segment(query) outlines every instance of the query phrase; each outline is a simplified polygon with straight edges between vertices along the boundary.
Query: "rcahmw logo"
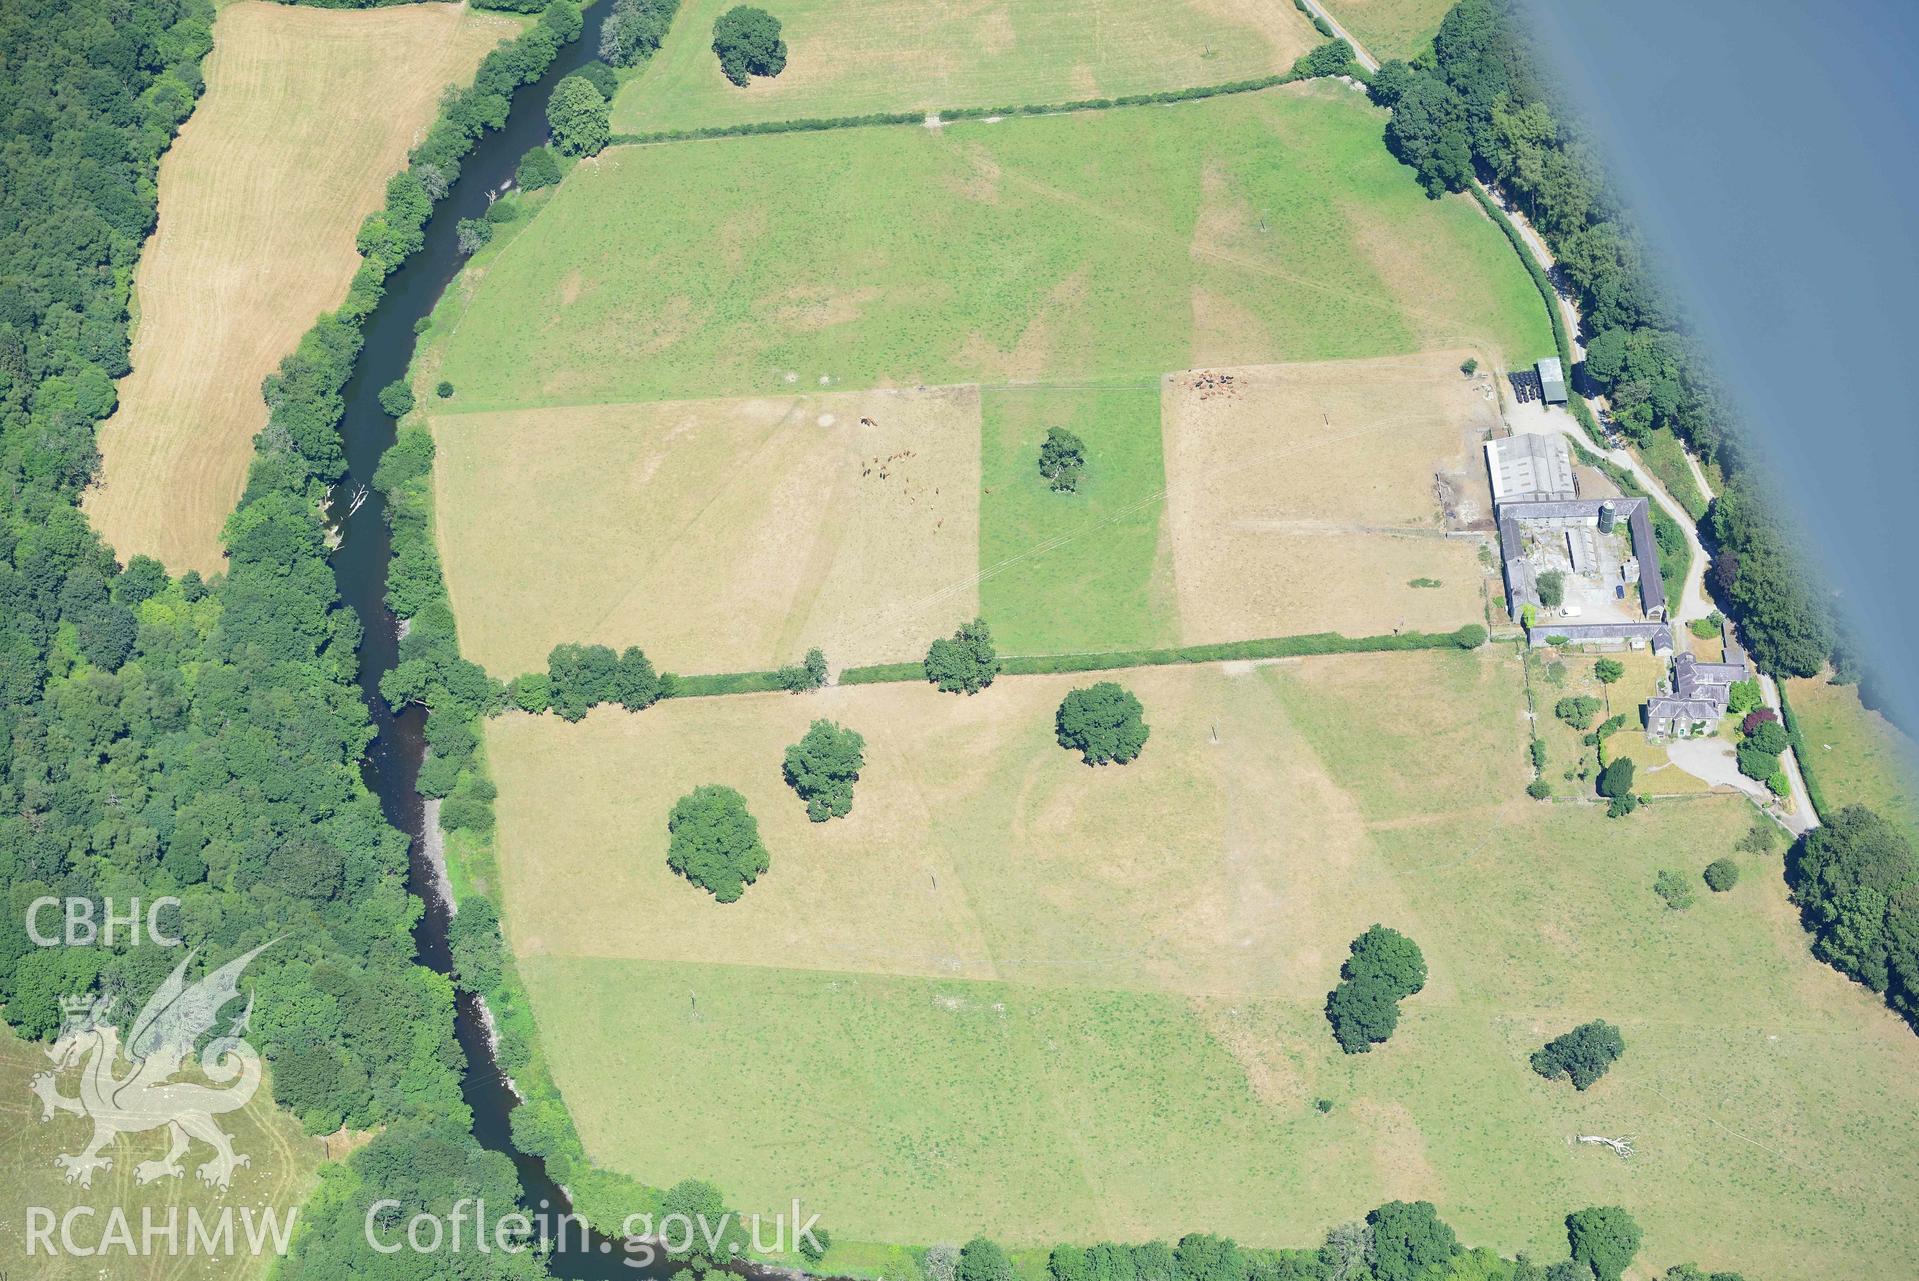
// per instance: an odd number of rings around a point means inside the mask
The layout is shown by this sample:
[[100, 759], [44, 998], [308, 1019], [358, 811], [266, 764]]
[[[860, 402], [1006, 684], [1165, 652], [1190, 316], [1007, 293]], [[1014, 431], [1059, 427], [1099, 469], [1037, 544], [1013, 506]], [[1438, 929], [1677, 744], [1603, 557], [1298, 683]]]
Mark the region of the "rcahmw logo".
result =
[[[41, 1101], [43, 1123], [63, 1112], [92, 1121], [91, 1139], [78, 1151], [53, 1156], [68, 1182], [89, 1188], [97, 1171], [111, 1169], [119, 1137], [163, 1130], [169, 1144], [164, 1154], [133, 1166], [137, 1184], [183, 1177], [182, 1159], [197, 1142], [211, 1152], [195, 1169], [200, 1182], [224, 1191], [238, 1168], [251, 1164], [216, 1118], [244, 1107], [256, 1093], [261, 1079], [260, 1055], [245, 1039], [253, 1001], [198, 1056], [201, 1081], [176, 1079], [200, 1038], [212, 1030], [221, 1010], [239, 996], [239, 976], [269, 943], [257, 947], [190, 984], [184, 976], [198, 949], [186, 955], [133, 1019], [123, 1048], [119, 1028], [107, 1020], [114, 997], [63, 996], [64, 1021], [57, 1039], [46, 1051], [55, 1068], [35, 1075], [29, 1086]], [[60, 1212], [42, 1206], [27, 1209], [27, 1254], [107, 1254], [284, 1252], [296, 1212], [251, 1208], [145, 1207], [135, 1218], [121, 1207], [75, 1206]], [[61, 1092], [59, 1076], [76, 1068], [75, 1095]]]

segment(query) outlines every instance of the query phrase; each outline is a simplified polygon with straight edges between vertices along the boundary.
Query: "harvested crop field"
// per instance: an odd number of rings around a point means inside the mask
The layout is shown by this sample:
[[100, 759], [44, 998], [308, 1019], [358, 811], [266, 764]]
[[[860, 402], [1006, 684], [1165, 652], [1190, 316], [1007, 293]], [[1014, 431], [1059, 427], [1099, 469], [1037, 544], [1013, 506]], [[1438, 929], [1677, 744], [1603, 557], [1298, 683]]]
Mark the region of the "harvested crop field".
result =
[[733, 0], [687, 0], [654, 60], [615, 97], [612, 121], [617, 132], [641, 132], [729, 125], [753, 121], [1048, 103], [1175, 89], [1258, 77], [1283, 71], [1321, 39], [1295, 7], [1252, 0], [1005, 0], [991, 4], [956, 0], [789, 0], [777, 9], [789, 58], [782, 74], [737, 88], [722, 76], [711, 48], [713, 23]]
[[[742, 1210], [783, 1208], [795, 1194], [849, 1241], [961, 1240], [987, 1222], [1008, 1245], [1177, 1236], [1200, 1225], [1256, 1245], [1301, 1245], [1381, 1199], [1431, 1197], [1465, 1239], [1549, 1257], [1564, 1246], [1559, 1214], [1585, 1204], [1624, 1204], [1645, 1227], [1648, 1268], [1690, 1259], [1776, 1278], [1905, 1273], [1919, 1265], [1919, 1173], [1902, 1156], [1919, 1137], [1919, 1045], [1893, 1015], [1810, 957], [1773, 861], [1746, 856], [1739, 887], [1672, 913], [1650, 891], [1654, 872], [1730, 854], [1752, 811], [1726, 796], [1661, 802], [1618, 822], [1594, 804], [1527, 801], [1523, 694], [1517, 655], [1505, 648], [1117, 672], [1142, 699], [1153, 736], [1132, 766], [1089, 770], [1052, 740], [1052, 707], [1085, 677], [1004, 678], [974, 699], [909, 685], [668, 702], [636, 715], [602, 709], [577, 726], [512, 713], [487, 724], [487, 749], [500, 785], [498, 841], [506, 922], [559, 1083], [594, 1159], [653, 1184], [712, 1176]], [[1433, 973], [1389, 1044], [1364, 1057], [1340, 1055], [1319, 1011], [1349, 937], [1379, 919], [1422, 943]], [[665, 812], [676, 795], [704, 781], [740, 787], [760, 822], [773, 866], [737, 905], [717, 905], [665, 870]], [[779, 776], [780, 750], [823, 714], [867, 735], [867, 762], [848, 818], [811, 825]], [[1546, 1038], [1597, 1015], [1623, 1027], [1628, 1057], [1584, 1095], [1534, 1077], [1525, 1057]], [[1574, 1133], [1636, 1134], [1635, 1161], [1567, 1142]]]
[[1203, 643], [1319, 631], [1366, 635], [1408, 630], [1443, 631], [1484, 619], [1481, 539], [1463, 533], [1489, 526], [1492, 506], [1477, 446], [1498, 421], [1496, 407], [1458, 370], [1461, 352], [1438, 352], [1415, 357], [1293, 365], [1214, 367], [1168, 375], [1162, 382], [1167, 512], [1182, 643]]
[[1543, 307], [1507, 242], [1465, 198], [1430, 201], [1378, 141], [1384, 116], [1345, 87], [1314, 84], [1194, 103], [927, 129], [890, 127], [611, 149], [572, 172], [533, 220], [436, 319], [438, 374], [456, 385], [455, 407], [473, 409], [782, 394], [788, 374], [841, 387], [1137, 381], [1200, 364], [1333, 359], [1470, 347], [1489, 365], [1509, 351], [1527, 360], [1550, 345]]
[[220, 8], [205, 69], [208, 89], [160, 165], [158, 224], [135, 271], [133, 371], [119, 386], [119, 408], [100, 431], [101, 478], [86, 500], [88, 515], [122, 560], [144, 552], [174, 571], [223, 569], [221, 531], [243, 488], [253, 437], [266, 422], [260, 384], [322, 312], [340, 303], [359, 261], [354, 239], [364, 216], [381, 205], [385, 185], [434, 116], [444, 86], [469, 79], [488, 50], [520, 29], [517, 19], [440, 3], [344, 12], [241, 0]]
[[684, 673], [756, 670], [798, 660], [809, 646], [821, 646], [835, 665], [916, 658], [928, 640], [978, 613], [980, 397], [973, 388], [834, 393], [434, 416], [437, 537], [466, 655], [503, 678], [542, 667], [558, 642], [639, 644], [663, 667]]

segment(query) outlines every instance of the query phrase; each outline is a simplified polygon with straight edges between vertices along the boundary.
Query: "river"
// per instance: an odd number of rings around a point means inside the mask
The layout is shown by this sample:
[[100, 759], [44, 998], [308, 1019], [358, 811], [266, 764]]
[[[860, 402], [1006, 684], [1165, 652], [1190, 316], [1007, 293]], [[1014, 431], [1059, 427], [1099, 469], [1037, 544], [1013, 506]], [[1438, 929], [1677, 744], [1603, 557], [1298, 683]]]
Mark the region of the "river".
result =
[[[377, 734], [363, 763], [363, 775], [391, 824], [411, 837], [409, 887], [426, 905], [414, 934], [419, 962], [450, 974], [449, 908], [423, 843], [423, 802], [414, 789], [424, 750], [424, 710], [414, 706], [394, 715], [378, 692], [379, 680], [397, 661], [398, 627], [384, 600], [391, 546], [382, 496], [369, 484], [381, 457], [394, 440], [396, 425], [378, 404], [378, 390], [406, 374], [416, 343], [415, 323], [429, 314], [462, 265], [455, 226], [460, 219], [483, 217], [491, 196], [508, 183], [523, 153], [546, 140], [545, 106], [557, 81], [593, 59], [609, 3], [587, 9], [582, 37], [562, 49], [543, 78], [517, 91], [504, 129], [485, 135], [462, 164], [461, 178], [434, 210], [422, 248], [388, 279], [382, 301], [363, 326], [364, 346], [346, 389], [342, 434], [349, 474], [335, 491], [335, 516], [344, 540], [332, 559], [340, 595], [363, 623], [359, 682]], [[540, 1159], [514, 1148], [508, 1118], [517, 1100], [496, 1062], [476, 998], [459, 995], [455, 1029], [467, 1063], [462, 1090], [474, 1116], [473, 1133], [482, 1146], [509, 1155], [518, 1172], [528, 1213], [559, 1218], [571, 1205]], [[669, 1268], [626, 1258], [617, 1242], [584, 1237], [576, 1223], [558, 1235], [549, 1263], [554, 1276], [570, 1281], [665, 1276]], [[363, 484], [369, 491], [357, 510], [345, 511]]]

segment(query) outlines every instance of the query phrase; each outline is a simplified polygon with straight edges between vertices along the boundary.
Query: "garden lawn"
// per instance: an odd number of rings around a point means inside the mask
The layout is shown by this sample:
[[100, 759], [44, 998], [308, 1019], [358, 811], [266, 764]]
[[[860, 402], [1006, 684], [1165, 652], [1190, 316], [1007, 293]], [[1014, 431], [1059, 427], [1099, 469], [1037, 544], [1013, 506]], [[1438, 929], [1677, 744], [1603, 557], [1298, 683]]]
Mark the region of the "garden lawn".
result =
[[1256, 0], [1007, 0], [986, 6], [966, 0], [774, 0], [765, 6], [780, 19], [789, 57], [783, 74], [737, 88], [723, 77], [711, 47], [714, 21], [737, 0], [685, 0], [659, 53], [614, 99], [612, 118], [616, 132], [642, 132], [730, 125], [744, 122], [976, 107], [1024, 106], [1216, 84], [1282, 72], [1321, 39], [1295, 7]]
[[1196, 103], [926, 129], [894, 127], [613, 149], [577, 169], [479, 280], [451, 293], [436, 319], [436, 369], [458, 389], [447, 411], [774, 393], [793, 387], [1141, 380], [1200, 364], [1370, 356], [1449, 347], [1530, 353], [1546, 341], [1545, 315], [1511, 248], [1468, 200], [1429, 201], [1378, 141], [1384, 115], [1341, 86], [1319, 84]]
[[[1118, 672], [1143, 701], [1153, 736], [1133, 765], [1090, 770], [1052, 741], [1051, 709], [1081, 678], [1004, 678], [973, 699], [910, 684], [666, 703], [638, 715], [602, 709], [577, 726], [515, 714], [490, 722], [505, 918], [558, 1079], [593, 1158], [651, 1183], [712, 1176], [742, 1210], [785, 1208], [795, 1195], [845, 1241], [962, 1240], [985, 1225], [1011, 1246], [1218, 1231], [1255, 1245], [1311, 1245], [1330, 1227], [1392, 1197], [1432, 1199], [1467, 1241], [1551, 1257], [1565, 1248], [1561, 1215], [1586, 1204], [1624, 1204], [1646, 1228], [1645, 1271], [1687, 1260], [1779, 1279], [1908, 1274], [1919, 1266], [1919, 1172], [1903, 1157], [1919, 1139], [1919, 1040], [1879, 1003], [1810, 957], [1774, 860], [1743, 856], [1738, 888], [1671, 913], [1650, 889], [1658, 869], [1697, 870], [1734, 847], [1751, 810], [1734, 797], [1663, 801], [1621, 821], [1592, 804], [1539, 805], [1525, 798], [1523, 697], [1511, 653], [1488, 649]], [[1364, 1057], [1340, 1054], [1320, 1012], [1348, 939], [1376, 919], [1404, 930], [1423, 945], [1432, 973], [1389, 1044]], [[739, 903], [722, 907], [666, 870], [664, 817], [673, 797], [702, 781], [740, 787], [761, 824], [772, 867]], [[779, 750], [823, 714], [867, 735], [867, 762], [848, 818], [814, 826], [779, 778]], [[1627, 1056], [1584, 1095], [1532, 1075], [1525, 1060], [1546, 1039], [1595, 1016], [1623, 1027]], [[1636, 1136], [1632, 1162], [1568, 1139], [1592, 1133]]]

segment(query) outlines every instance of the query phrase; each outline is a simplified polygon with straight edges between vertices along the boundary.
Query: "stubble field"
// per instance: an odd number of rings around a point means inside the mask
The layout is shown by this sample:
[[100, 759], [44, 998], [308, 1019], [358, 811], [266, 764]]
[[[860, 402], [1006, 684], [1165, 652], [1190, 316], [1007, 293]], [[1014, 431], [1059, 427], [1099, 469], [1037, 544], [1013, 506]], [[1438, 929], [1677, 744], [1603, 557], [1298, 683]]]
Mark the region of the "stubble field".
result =
[[242, 490], [255, 436], [267, 419], [260, 384], [322, 312], [340, 302], [359, 263], [354, 237], [364, 216], [381, 205], [385, 184], [435, 115], [443, 87], [468, 80], [488, 50], [520, 29], [517, 19], [442, 3], [342, 12], [242, 0], [221, 8], [205, 70], [208, 89], [159, 167], [159, 221], [135, 271], [133, 371], [119, 386], [119, 408], [100, 431], [101, 479], [85, 500], [89, 517], [123, 561], [147, 553], [175, 572], [222, 570], [221, 531]]

